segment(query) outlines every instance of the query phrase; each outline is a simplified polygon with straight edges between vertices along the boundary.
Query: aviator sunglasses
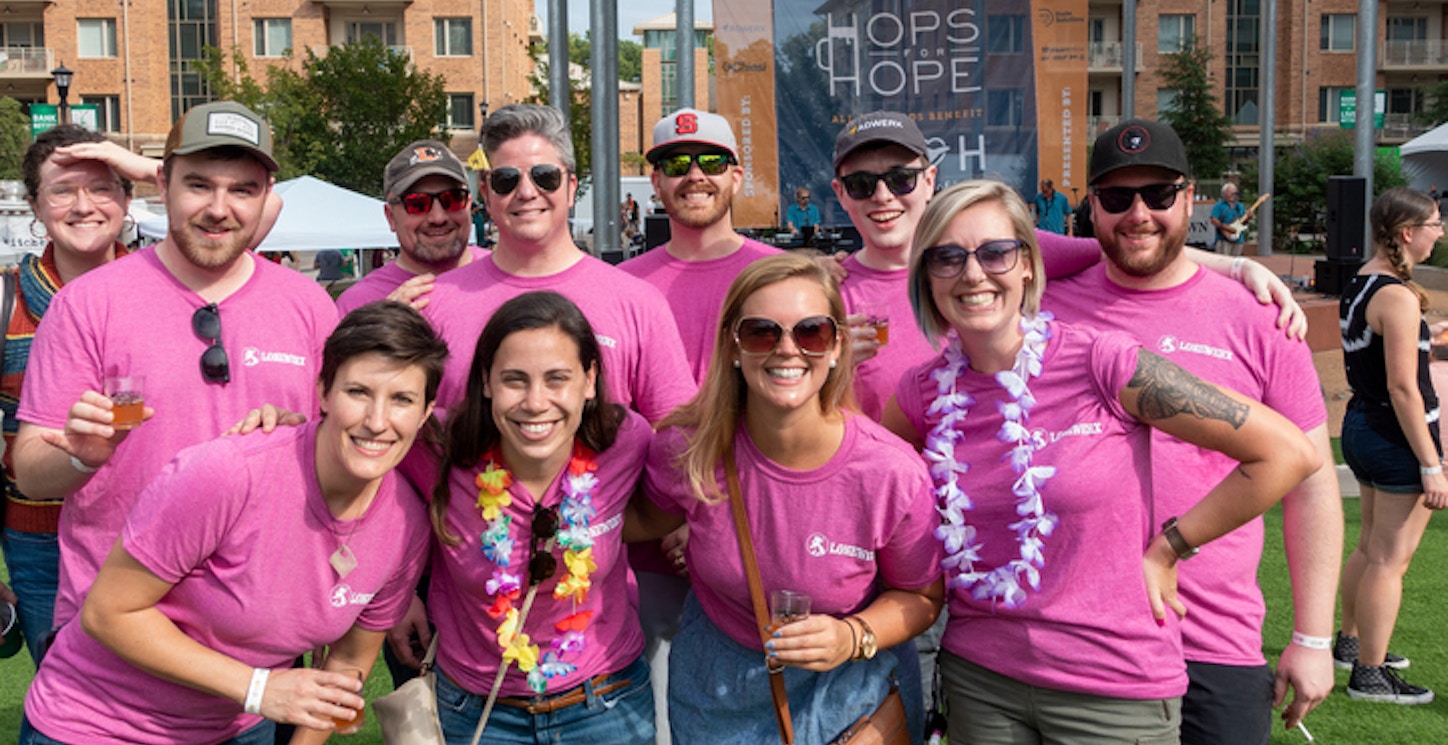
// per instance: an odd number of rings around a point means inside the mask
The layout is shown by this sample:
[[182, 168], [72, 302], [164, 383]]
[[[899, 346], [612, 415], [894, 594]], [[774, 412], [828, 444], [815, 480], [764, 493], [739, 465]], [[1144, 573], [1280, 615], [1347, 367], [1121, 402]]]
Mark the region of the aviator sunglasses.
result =
[[660, 158], [655, 164], [666, 176], [675, 178], [687, 175], [693, 165], [697, 164], [704, 175], [715, 176], [722, 174], [733, 162], [733, 157], [726, 153], [704, 153], [700, 154], [678, 153]]
[[447, 213], [466, 208], [469, 195], [468, 190], [460, 186], [435, 193], [421, 192], [409, 192], [394, 200], [394, 204], [400, 203], [407, 214], [416, 216], [426, 214], [430, 211], [435, 199]]
[[1140, 195], [1147, 208], [1156, 211], [1165, 210], [1173, 206], [1177, 198], [1177, 193], [1187, 188], [1187, 182], [1151, 184], [1137, 188], [1127, 187], [1114, 187], [1096, 188], [1094, 192], [1101, 206], [1107, 213], [1114, 214], [1123, 213], [1130, 209], [1136, 196]]
[[213, 383], [228, 383], [230, 379], [228, 355], [221, 344], [221, 322], [217, 305], [213, 303], [197, 309], [194, 313], [191, 320], [193, 332], [199, 337], [212, 343], [204, 352], [200, 359], [200, 369], [205, 381]]
[[896, 196], [902, 196], [913, 192], [917, 185], [919, 174], [925, 169], [918, 167], [896, 167], [879, 174], [861, 171], [840, 176], [839, 179], [850, 197], [857, 200], [867, 200], [875, 194], [878, 182], [884, 181], [888, 190]]
[[923, 255], [923, 262], [926, 270], [931, 276], [941, 279], [954, 279], [962, 274], [970, 257], [974, 256], [980, 264], [982, 269], [989, 274], [1002, 274], [1010, 271], [1016, 265], [1022, 241], [1014, 239], [1003, 239], [985, 242], [973, 251], [951, 244], [936, 246], [927, 249]]
[[798, 321], [792, 328], [787, 330], [778, 322], [772, 319], [760, 317], [746, 317], [739, 320], [735, 327], [735, 342], [743, 354], [754, 356], [769, 355], [777, 349], [787, 331], [802, 354], [815, 357], [824, 356], [832, 350], [837, 338], [837, 323], [829, 316], [822, 315], [809, 317]]
[[[531, 167], [527, 172], [534, 185], [543, 192], [550, 193], [557, 191], [563, 183], [565, 169], [555, 164], [541, 163]], [[507, 166], [492, 169], [489, 173], [488, 180], [491, 191], [500, 196], [505, 196], [513, 192], [520, 184], [524, 172], [516, 167]]]

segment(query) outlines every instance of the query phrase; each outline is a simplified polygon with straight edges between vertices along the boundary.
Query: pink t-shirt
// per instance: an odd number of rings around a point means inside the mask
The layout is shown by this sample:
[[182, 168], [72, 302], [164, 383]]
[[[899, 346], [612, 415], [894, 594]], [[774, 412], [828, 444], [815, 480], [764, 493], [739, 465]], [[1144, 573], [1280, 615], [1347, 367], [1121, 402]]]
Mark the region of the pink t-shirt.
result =
[[[1125, 332], [1156, 353], [1205, 380], [1236, 391], [1269, 406], [1306, 431], [1326, 422], [1325, 406], [1308, 345], [1287, 339], [1275, 325], [1276, 307], [1261, 305], [1242, 285], [1203, 269], [1182, 285], [1159, 291], [1137, 291], [1121, 287], [1108, 280], [1103, 265], [1049, 286], [1043, 306], [1065, 321]], [[1263, 521], [1258, 518], [1203, 547], [1199, 556], [1179, 566], [1180, 594], [1189, 612], [1183, 624], [1185, 656], [1189, 661], [1241, 666], [1263, 665], [1261, 630], [1266, 608], [1255, 579], [1263, 545]], [[1153, 483], [1158, 485], [1156, 523], [1185, 512], [1237, 465], [1233, 459], [1154, 431], [1152, 437]]]
[[101, 391], [103, 377], [118, 370], [146, 376], [145, 404], [155, 409], [155, 417], [129, 433], [106, 466], [65, 502], [60, 525], [61, 565], [55, 619], [58, 625], [74, 617], [137, 495], [181, 449], [219, 436], [253, 408], [266, 402], [298, 412], [314, 413], [322, 347], [337, 321], [337, 311], [324, 290], [304, 275], [264, 260], [254, 260], [255, 272], [242, 287], [218, 304], [231, 381], [225, 385], [205, 382], [198, 361], [210, 342], [193, 334], [191, 316], [207, 302], [177, 281], [164, 267], [150, 248], [81, 276], [57, 294], [35, 339], [18, 418], [43, 427], [63, 430], [69, 409], [86, 390]]
[[[947, 569], [949, 624], [941, 646], [969, 661], [1033, 686], [1117, 698], [1154, 699], [1182, 696], [1188, 686], [1178, 626], [1158, 627], [1152, 616], [1142, 577], [1141, 557], [1152, 536], [1149, 428], [1127, 413], [1116, 398], [1136, 370], [1139, 344], [1125, 335], [1054, 323], [1041, 374], [1029, 383], [1037, 403], [1027, 422], [1037, 444], [1031, 466], [1059, 469], [1039, 487], [1044, 508], [1060, 520], [1043, 542], [1038, 590], [1021, 581], [1026, 594], [1020, 608], [972, 597], [972, 587], [949, 584], [959, 570]], [[985, 572], [1021, 559], [1019, 538], [1010, 525], [1020, 519], [1013, 487], [1019, 477], [1005, 458], [1012, 444], [997, 439], [1004, 419], [997, 406], [1012, 400], [993, 377], [968, 370], [957, 382], [957, 390], [975, 400], [957, 427], [956, 459], [971, 466], [959, 483], [975, 507], [964, 515], [982, 545], [972, 570]], [[896, 394], [900, 406], [923, 439], [939, 423], [942, 414], [928, 410], [939, 395], [934, 374], [947, 366], [943, 355], [907, 373]]]
[[675, 318], [696, 383], [702, 382], [712, 358], [722, 305], [729, 287], [740, 271], [757, 259], [781, 253], [779, 249], [751, 239], [745, 239], [740, 249], [724, 257], [703, 261], [686, 261], [668, 254], [668, 243], [619, 265], [620, 269], [653, 285], [664, 295]]
[[558, 292], [577, 304], [589, 321], [600, 343], [607, 388], [613, 400], [641, 413], [654, 423], [691, 398], [696, 390], [669, 306], [656, 288], [586, 254], [576, 264], [556, 274], [543, 277], [519, 277], [501, 271], [490, 255], [447, 273], [437, 280], [431, 302], [422, 310], [452, 350], [437, 398], [437, 406], [444, 410], [462, 400], [479, 335], [493, 313], [505, 302], [528, 291], [547, 290]]
[[[863, 416], [847, 415], [845, 436], [837, 453], [822, 467], [805, 472], [783, 468], [760, 453], [741, 425], [735, 436], [736, 461], [765, 593], [786, 588], [812, 595], [812, 613], [843, 615], [859, 611], [874, 599], [883, 583], [910, 591], [927, 587], [940, 576], [941, 547], [932, 534], [939, 521], [934, 509], [929, 477], [920, 456], [899, 438]], [[686, 434], [677, 427], [661, 431], [650, 450], [644, 490], [661, 508], [685, 515], [691, 532], [686, 554], [694, 590], [707, 616], [735, 641], [753, 649], [762, 650], [727, 494], [723, 464], [717, 468], [718, 487], [727, 498], [711, 505], [698, 500], [673, 462], [686, 445]]]
[[[428, 552], [430, 527], [424, 500], [402, 479], [389, 473], [363, 517], [341, 522], [328, 511], [316, 479], [315, 450], [317, 423], [272, 432], [222, 438], [183, 450], [140, 495], [121, 536], [126, 550], [156, 576], [174, 586], [155, 606], [186, 635], [207, 647], [253, 667], [288, 668], [300, 653], [337, 641], [355, 625], [374, 632], [388, 629], [405, 615]], [[260, 717], [244, 714], [238, 703], [155, 677], [134, 667], [71, 623], [61, 630], [26, 698], [26, 715], [35, 727], [54, 739], [77, 743], [122, 740], [139, 743], [220, 742], [260, 722]], [[328, 559], [345, 542], [358, 560], [356, 568], [340, 580]]]
[[[544, 656], [565, 633], [554, 625], [579, 612], [593, 613], [583, 633], [583, 649], [560, 654], [561, 662], [577, 666], [573, 672], [547, 680], [548, 695], [573, 688], [598, 675], [616, 672], [632, 663], [642, 653], [644, 638], [629, 587], [628, 565], [621, 540], [624, 510], [640, 478], [652, 433], [647, 421], [631, 411], [619, 430], [615, 444], [597, 456], [597, 484], [590, 500], [595, 513], [590, 520], [589, 535], [593, 538], [592, 556], [597, 567], [590, 575], [591, 587], [583, 603], [554, 599], [552, 592], [567, 574], [560, 547], [552, 551], [559, 564], [554, 576], [540, 585], [524, 628]], [[451, 469], [451, 495], [446, 519], [448, 528], [462, 540], [455, 548], [436, 544], [428, 600], [429, 615], [440, 636], [437, 657], [440, 668], [463, 689], [486, 696], [493, 686], [501, 656], [496, 634], [498, 622], [485, 613], [496, 597], [484, 586], [493, 576], [495, 564], [484, 556], [480, 536], [488, 528], [478, 506], [479, 488], [474, 479], [488, 463], [483, 462], [471, 470]], [[510, 568], [523, 576], [522, 592], [514, 605], [521, 610], [526, 592], [532, 517], [537, 500], [516, 480], [508, 490], [512, 500], [505, 513], [512, 516], [510, 535], [515, 541]], [[515, 666], [507, 672], [500, 696], [534, 696], [524, 674]], [[545, 507], [556, 507], [564, 500], [563, 478], [556, 479], [540, 500]]]
[[[370, 272], [351, 286], [338, 297], [336, 302], [340, 316], [344, 316], [352, 310], [367, 304], [385, 299], [392, 291], [416, 275], [400, 267], [395, 259], [382, 267]], [[471, 245], [465, 249], [471, 253], [473, 262], [489, 254], [488, 250]]]

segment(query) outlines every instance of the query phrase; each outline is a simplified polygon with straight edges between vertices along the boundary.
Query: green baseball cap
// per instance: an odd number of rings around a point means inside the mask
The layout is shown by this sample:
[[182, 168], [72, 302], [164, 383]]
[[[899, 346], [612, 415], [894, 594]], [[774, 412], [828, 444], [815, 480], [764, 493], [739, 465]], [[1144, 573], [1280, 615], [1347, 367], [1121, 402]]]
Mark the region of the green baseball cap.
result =
[[213, 148], [231, 146], [248, 150], [271, 172], [279, 171], [279, 167], [272, 154], [272, 133], [265, 119], [247, 107], [234, 101], [218, 101], [192, 107], [174, 124], [167, 138], [163, 158], [168, 159], [173, 155], [186, 155]]

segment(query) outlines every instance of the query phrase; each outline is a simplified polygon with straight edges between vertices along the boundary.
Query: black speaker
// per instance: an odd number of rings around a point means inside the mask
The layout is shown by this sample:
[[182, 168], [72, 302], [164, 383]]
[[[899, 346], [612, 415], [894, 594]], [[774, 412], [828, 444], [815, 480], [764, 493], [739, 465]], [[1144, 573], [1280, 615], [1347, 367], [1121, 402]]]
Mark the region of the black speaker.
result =
[[1361, 259], [1351, 259], [1343, 260], [1325, 259], [1316, 261], [1315, 265], [1314, 288], [1316, 292], [1331, 296], [1340, 296], [1349, 283], [1364, 263]]
[[647, 249], [652, 249], [669, 241], [671, 236], [671, 228], [668, 216], [663, 214], [648, 214], [644, 219], [645, 244]]
[[1326, 255], [1329, 260], [1346, 261], [1361, 261], [1364, 255], [1365, 216], [1367, 207], [1366, 178], [1353, 176], [1330, 176], [1327, 187], [1327, 226]]

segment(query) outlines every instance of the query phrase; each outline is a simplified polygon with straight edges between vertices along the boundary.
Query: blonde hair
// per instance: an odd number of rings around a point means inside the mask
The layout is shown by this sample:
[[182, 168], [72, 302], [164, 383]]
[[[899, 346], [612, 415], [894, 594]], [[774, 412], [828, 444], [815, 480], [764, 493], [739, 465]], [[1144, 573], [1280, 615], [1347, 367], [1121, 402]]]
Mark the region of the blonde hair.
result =
[[[726, 498], [718, 486], [716, 470], [732, 446], [744, 409], [748, 391], [741, 374], [732, 364], [735, 357], [734, 327], [742, 316], [742, 307], [747, 299], [763, 288], [791, 279], [800, 278], [816, 283], [824, 294], [840, 332], [839, 340], [847, 340], [844, 303], [833, 275], [814, 260], [794, 254], [781, 254], [757, 260], [741, 271], [729, 288], [721, 309], [712, 359], [698, 394], [660, 422], [659, 429], [674, 426], [690, 431], [687, 446], [674, 463], [687, 477], [694, 496], [711, 505]], [[840, 341], [841, 351], [836, 366], [830, 369], [818, 396], [821, 413], [828, 415], [841, 407], [853, 408], [853, 367], [849, 343]]]
[[1421, 311], [1426, 312], [1429, 307], [1429, 300], [1423, 288], [1412, 280], [1412, 268], [1399, 241], [1399, 236], [1404, 229], [1421, 225], [1430, 219], [1439, 206], [1430, 196], [1404, 186], [1386, 190], [1372, 205], [1369, 216], [1375, 253], [1385, 258], [1403, 282], [1418, 298]]
[[1022, 242], [1021, 257], [1031, 268], [1031, 276], [1025, 283], [1022, 310], [1027, 317], [1037, 315], [1046, 280], [1042, 258], [1036, 238], [1033, 220], [1025, 203], [1016, 191], [1004, 183], [992, 180], [968, 180], [954, 185], [940, 192], [931, 200], [923, 214], [914, 234], [909, 267], [909, 298], [919, 327], [931, 344], [937, 344], [951, 328], [935, 305], [930, 286], [931, 278], [924, 266], [923, 256], [926, 250], [934, 246], [958, 214], [975, 205], [987, 202], [998, 202], [1010, 220], [1016, 238]]

